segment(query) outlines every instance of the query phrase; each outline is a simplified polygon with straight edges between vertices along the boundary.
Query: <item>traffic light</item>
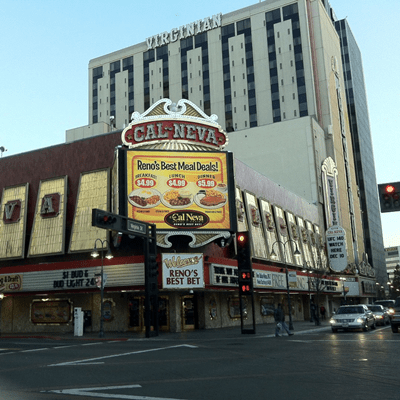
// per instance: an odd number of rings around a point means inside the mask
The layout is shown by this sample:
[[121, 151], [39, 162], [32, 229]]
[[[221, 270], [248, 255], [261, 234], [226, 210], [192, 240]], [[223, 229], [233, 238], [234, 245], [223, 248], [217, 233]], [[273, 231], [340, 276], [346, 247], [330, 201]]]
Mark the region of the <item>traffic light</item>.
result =
[[388, 212], [400, 211], [400, 182], [396, 182], [394, 183], [378, 184], [378, 189], [381, 209], [381, 213]]
[[122, 222], [123, 220], [121, 216], [103, 210], [97, 209], [92, 209], [92, 225], [101, 228], [117, 231], [122, 231]]
[[251, 294], [253, 290], [253, 283], [252, 270], [239, 270], [239, 290], [240, 294]]
[[237, 257], [238, 267], [239, 271], [245, 269], [252, 270], [251, 253], [251, 245], [248, 232], [237, 232], [236, 236], [237, 252]]
[[157, 255], [155, 254], [149, 254], [148, 256], [148, 260], [149, 276], [153, 278], [157, 278], [159, 272], [158, 271]]

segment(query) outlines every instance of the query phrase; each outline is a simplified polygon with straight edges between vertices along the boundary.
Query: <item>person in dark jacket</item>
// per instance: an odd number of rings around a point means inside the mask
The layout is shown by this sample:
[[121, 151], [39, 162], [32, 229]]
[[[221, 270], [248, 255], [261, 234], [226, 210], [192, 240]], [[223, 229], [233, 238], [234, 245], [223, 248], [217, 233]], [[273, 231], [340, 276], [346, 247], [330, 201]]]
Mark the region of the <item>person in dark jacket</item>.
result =
[[274, 316], [276, 324], [275, 335], [275, 337], [282, 336], [280, 333], [281, 330], [285, 330], [289, 336], [294, 335], [290, 331], [285, 321], [285, 314], [283, 310], [282, 305], [283, 304], [279, 303], [278, 308], [274, 310]]

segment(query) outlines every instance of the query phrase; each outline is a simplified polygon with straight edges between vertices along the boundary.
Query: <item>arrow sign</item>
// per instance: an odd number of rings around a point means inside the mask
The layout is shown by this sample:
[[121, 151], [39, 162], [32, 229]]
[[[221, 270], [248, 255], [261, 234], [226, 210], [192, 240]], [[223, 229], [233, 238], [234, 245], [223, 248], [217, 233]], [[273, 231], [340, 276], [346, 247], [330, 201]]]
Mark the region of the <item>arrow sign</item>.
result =
[[46, 391], [42, 391], [42, 393], [48, 393], [65, 394], [81, 396], [90, 397], [104, 398], [109, 399], [116, 399], [139, 400], [180, 400], [178, 399], [167, 398], [153, 397], [144, 396], [128, 395], [119, 394], [101, 393], [97, 392], [99, 391], [114, 390], [135, 388], [139, 388], [142, 386], [135, 384], [133, 385], [112, 386], [106, 387], [102, 387], [82, 388], [58, 390]]

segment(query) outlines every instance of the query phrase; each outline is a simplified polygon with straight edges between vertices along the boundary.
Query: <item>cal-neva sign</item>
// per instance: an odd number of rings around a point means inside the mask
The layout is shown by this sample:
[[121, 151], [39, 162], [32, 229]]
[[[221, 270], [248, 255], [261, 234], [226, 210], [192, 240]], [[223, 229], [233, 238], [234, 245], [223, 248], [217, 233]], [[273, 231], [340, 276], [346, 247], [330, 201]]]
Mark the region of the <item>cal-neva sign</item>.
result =
[[193, 36], [203, 32], [217, 28], [221, 26], [221, 18], [222, 14], [221, 13], [197, 21], [185, 25], [178, 28], [174, 28], [169, 32], [164, 32], [148, 38], [146, 40], [148, 50], [172, 43], [178, 40]]
[[208, 116], [198, 107], [193, 103], [184, 99], [179, 100], [178, 103], [174, 103], [169, 99], [161, 99], [151, 106], [145, 113], [141, 114], [137, 112], [133, 112], [131, 123], [123, 131], [121, 137], [122, 143], [131, 149], [144, 146], [177, 143], [195, 146], [200, 146], [203, 148], [222, 150], [227, 144], [227, 136], [220, 125], [217, 122], [218, 117], [215, 115]]
[[199, 253], [188, 254], [166, 253], [162, 253], [162, 260], [163, 288], [174, 289], [185, 289], [204, 288], [203, 258], [203, 254]]

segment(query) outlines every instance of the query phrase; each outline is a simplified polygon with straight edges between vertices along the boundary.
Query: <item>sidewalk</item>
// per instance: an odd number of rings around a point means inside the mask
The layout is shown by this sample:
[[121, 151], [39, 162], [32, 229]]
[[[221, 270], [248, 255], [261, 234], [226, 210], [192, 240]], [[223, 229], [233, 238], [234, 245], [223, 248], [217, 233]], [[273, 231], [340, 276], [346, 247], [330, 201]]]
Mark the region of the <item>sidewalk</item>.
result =
[[[174, 340], [178, 341], [183, 340], [220, 340], [228, 338], [249, 337], [275, 337], [275, 323], [256, 325], [256, 334], [242, 334], [240, 326], [226, 328], [208, 329], [180, 332], [175, 333], [167, 332], [159, 332], [159, 335], [147, 339], [144, 332], [104, 332], [104, 338], [99, 338], [99, 332], [84, 332], [83, 336], [74, 336], [73, 332], [63, 333], [0, 333], [0, 341], [3, 339], [26, 338], [56, 340], [69, 340], [92, 341], [116, 341], [139, 340], [150, 340], [154, 341], [161, 340]], [[319, 325], [308, 321], [293, 321], [293, 329], [294, 336], [309, 333], [321, 331], [330, 330], [330, 326], [328, 320], [322, 320]], [[282, 336], [288, 336], [285, 332]], [[250, 327], [245, 326], [246, 329]]]

